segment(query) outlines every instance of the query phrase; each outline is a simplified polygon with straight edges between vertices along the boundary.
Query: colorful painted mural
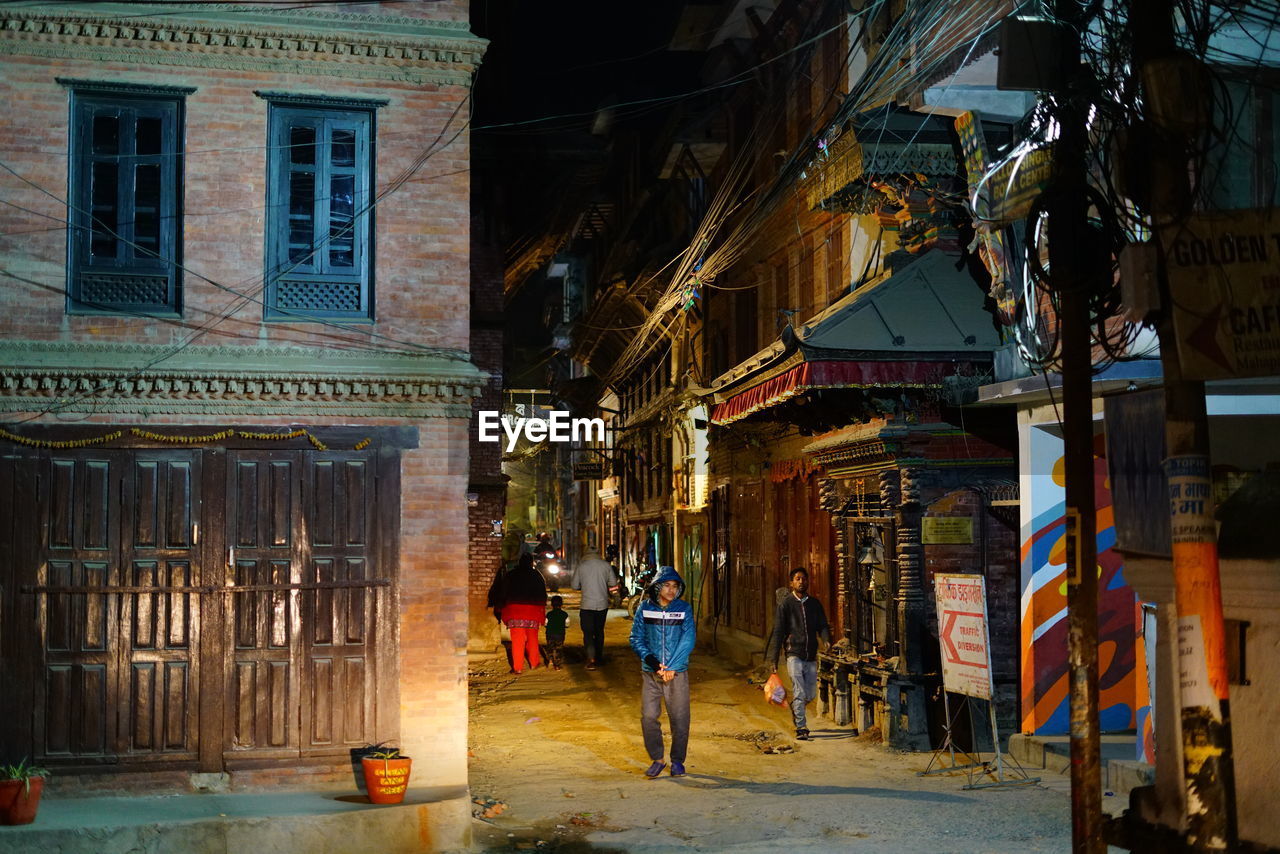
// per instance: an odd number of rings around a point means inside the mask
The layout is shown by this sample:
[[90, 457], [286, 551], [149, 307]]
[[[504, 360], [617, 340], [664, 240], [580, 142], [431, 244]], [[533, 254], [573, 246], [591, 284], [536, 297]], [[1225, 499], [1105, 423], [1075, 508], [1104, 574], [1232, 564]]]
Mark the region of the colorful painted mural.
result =
[[[1025, 515], [1022, 533], [1022, 731], [1046, 735], [1068, 733], [1070, 721], [1068, 694], [1068, 626], [1066, 604], [1065, 500], [1061, 439], [1047, 431], [1033, 426], [1029, 432], [1032, 471], [1029, 500], [1029, 521]], [[1099, 586], [1098, 642], [1100, 728], [1105, 732], [1135, 730], [1146, 725], [1150, 713], [1140, 614], [1133, 591], [1124, 580], [1122, 557], [1114, 550], [1115, 532], [1105, 459], [1095, 456], [1095, 484]]]

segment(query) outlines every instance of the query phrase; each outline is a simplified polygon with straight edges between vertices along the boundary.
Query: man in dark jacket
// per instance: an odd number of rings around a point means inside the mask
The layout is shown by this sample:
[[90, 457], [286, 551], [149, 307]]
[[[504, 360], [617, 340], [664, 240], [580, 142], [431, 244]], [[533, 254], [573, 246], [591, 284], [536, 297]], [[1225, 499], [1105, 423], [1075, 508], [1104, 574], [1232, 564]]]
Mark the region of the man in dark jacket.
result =
[[824, 649], [830, 645], [830, 629], [823, 607], [819, 601], [807, 595], [808, 575], [806, 568], [798, 567], [790, 575], [790, 591], [776, 608], [773, 628], [768, 641], [765, 660], [772, 665], [773, 672], [777, 673], [779, 653], [784, 650], [793, 693], [791, 705], [797, 740], [809, 740], [805, 707], [816, 696], [818, 639], [822, 639]]
[[644, 773], [650, 779], [657, 778], [665, 767], [663, 737], [659, 716], [661, 705], [665, 704], [671, 729], [670, 776], [684, 776], [690, 721], [690, 700], [687, 667], [696, 641], [695, 617], [688, 603], [683, 600], [684, 582], [672, 566], [664, 566], [646, 592], [645, 597], [634, 615], [629, 644], [642, 662], [642, 733], [645, 746], [652, 763]]

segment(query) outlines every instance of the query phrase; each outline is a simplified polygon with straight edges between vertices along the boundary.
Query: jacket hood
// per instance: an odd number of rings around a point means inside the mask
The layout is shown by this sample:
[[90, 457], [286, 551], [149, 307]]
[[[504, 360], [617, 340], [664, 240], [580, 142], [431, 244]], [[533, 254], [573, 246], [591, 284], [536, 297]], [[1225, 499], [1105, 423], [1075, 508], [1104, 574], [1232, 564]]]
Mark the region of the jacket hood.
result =
[[675, 580], [678, 584], [677, 599], [682, 598], [685, 590], [685, 584], [682, 578], [672, 566], [662, 566], [652, 582], [647, 589], [647, 595], [650, 600], [656, 603], [658, 602], [658, 589], [664, 582]]

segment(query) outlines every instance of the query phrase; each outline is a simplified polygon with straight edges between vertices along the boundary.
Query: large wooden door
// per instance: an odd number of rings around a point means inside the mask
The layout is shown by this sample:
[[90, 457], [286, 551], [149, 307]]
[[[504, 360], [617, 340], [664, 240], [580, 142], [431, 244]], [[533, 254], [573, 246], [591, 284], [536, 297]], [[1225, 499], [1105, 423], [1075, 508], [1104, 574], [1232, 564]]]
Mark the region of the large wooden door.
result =
[[310, 452], [235, 451], [228, 454], [227, 503], [228, 587], [232, 588], [229, 624], [232, 655], [228, 706], [229, 758], [279, 758], [306, 755], [343, 754], [374, 739], [375, 602], [378, 593], [373, 521], [377, 510], [374, 470], [366, 454], [329, 452], [320, 457]]
[[34, 720], [35, 752], [45, 760], [63, 759], [84, 763], [195, 760], [195, 714], [199, 681], [195, 651], [197, 595], [183, 591], [199, 584], [194, 525], [199, 509], [199, 455], [191, 450], [50, 454], [42, 461], [38, 505], [38, 530], [44, 556], [35, 579], [44, 592], [36, 599], [41, 665], [34, 683], [37, 713]]
[[49, 455], [40, 469], [38, 527], [45, 551], [35, 580], [48, 590], [37, 602], [41, 663], [34, 681], [36, 712], [33, 722], [36, 752], [43, 759], [77, 759], [88, 762], [110, 761], [120, 747], [120, 622], [112, 618], [118, 595], [108, 591], [123, 585], [119, 553], [119, 478], [122, 462], [120, 453]]
[[309, 457], [303, 466], [303, 516], [308, 537], [304, 554], [304, 582], [317, 586], [304, 594], [302, 652], [310, 698], [301, 705], [304, 747], [314, 753], [335, 749], [343, 751], [373, 741], [374, 714], [378, 588], [367, 584], [378, 577], [374, 545], [375, 478], [371, 462], [358, 453], [327, 453], [323, 458]]
[[[394, 618], [387, 590], [398, 515], [394, 456], [375, 451], [78, 449], [24, 452], [3, 458], [0, 508], [8, 510], [0, 586], [0, 648], [4, 653], [0, 714], [13, 715], [0, 747], [57, 767], [132, 766], [220, 769], [239, 762], [346, 756], [350, 747], [372, 742], [394, 717], [380, 704], [375, 685], [387, 682], [393, 632], [377, 627]], [[394, 684], [382, 694], [385, 707], [397, 703]]]

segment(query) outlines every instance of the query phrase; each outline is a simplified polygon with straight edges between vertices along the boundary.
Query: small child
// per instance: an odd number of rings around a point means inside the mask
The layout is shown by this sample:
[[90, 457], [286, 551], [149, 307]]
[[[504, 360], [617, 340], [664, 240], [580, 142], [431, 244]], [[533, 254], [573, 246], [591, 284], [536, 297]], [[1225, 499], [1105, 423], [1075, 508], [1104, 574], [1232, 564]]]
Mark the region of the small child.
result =
[[563, 656], [563, 650], [569, 616], [563, 609], [563, 598], [558, 595], [551, 597], [550, 602], [552, 609], [546, 616], [545, 631], [547, 651], [553, 670], [560, 670]]

